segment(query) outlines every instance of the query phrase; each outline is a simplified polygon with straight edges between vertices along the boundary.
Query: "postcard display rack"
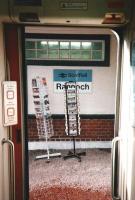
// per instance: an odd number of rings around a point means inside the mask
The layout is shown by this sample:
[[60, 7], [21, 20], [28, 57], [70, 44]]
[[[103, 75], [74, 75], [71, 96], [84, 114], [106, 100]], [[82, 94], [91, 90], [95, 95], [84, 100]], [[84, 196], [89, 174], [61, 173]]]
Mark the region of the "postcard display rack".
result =
[[84, 152], [76, 153], [75, 138], [75, 137], [80, 135], [80, 122], [79, 109], [78, 98], [78, 94], [76, 84], [75, 82], [69, 82], [65, 83], [65, 128], [66, 134], [70, 137], [72, 137], [73, 141], [73, 152], [71, 151], [68, 152], [68, 155], [64, 156], [64, 160], [68, 159], [69, 158], [77, 158], [80, 163], [81, 161], [81, 155], [86, 155], [86, 152]]
[[39, 139], [45, 139], [46, 145], [47, 154], [46, 155], [36, 156], [36, 160], [37, 159], [47, 158], [47, 162], [51, 161], [50, 160], [50, 157], [56, 157], [61, 156], [61, 153], [50, 153], [49, 148], [48, 139], [54, 135], [52, 120], [50, 109], [48, 94], [47, 86], [46, 82], [46, 78], [35, 77], [37, 78], [32, 79], [32, 83], [33, 99], [35, 111], [37, 127]]

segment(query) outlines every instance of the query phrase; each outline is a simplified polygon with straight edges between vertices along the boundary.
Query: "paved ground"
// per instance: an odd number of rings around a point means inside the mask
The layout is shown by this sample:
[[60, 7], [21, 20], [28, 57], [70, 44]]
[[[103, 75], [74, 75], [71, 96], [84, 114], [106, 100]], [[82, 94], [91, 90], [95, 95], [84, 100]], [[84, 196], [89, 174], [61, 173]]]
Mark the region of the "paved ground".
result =
[[[36, 155], [41, 155], [45, 152], [38, 151], [29, 153], [29, 172], [30, 200], [77, 200], [111, 200], [110, 194], [111, 182], [111, 156], [110, 151], [106, 150], [92, 149], [86, 151], [86, 156], [82, 156], [82, 162], [79, 162], [75, 159], [63, 160], [63, 158], [53, 158], [50, 163], [46, 163], [46, 159], [40, 160], [34, 160]], [[68, 153], [65, 151], [61, 151], [63, 156]]]

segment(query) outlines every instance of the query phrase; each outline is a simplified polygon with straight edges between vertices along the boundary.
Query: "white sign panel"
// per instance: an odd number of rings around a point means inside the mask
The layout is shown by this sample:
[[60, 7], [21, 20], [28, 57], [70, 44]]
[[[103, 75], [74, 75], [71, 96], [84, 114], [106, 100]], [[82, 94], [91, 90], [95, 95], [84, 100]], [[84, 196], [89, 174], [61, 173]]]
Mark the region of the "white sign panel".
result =
[[[92, 70], [87, 70], [65, 69], [54, 69], [53, 72], [54, 90], [54, 92], [59, 93], [64, 92], [65, 90], [65, 83], [68, 82], [76, 82], [75, 86], [76, 86], [78, 93], [91, 93], [92, 91]], [[74, 84], [70, 84], [71, 88], [72, 90], [74, 86]]]
[[3, 84], [3, 102], [4, 108], [3, 106], [4, 112], [4, 126], [9, 126], [17, 124], [17, 83], [14, 81], [4, 81]]
[[[76, 85], [78, 93], [91, 93], [92, 91], [92, 83], [90, 82], [77, 82]], [[63, 93], [65, 90], [65, 83], [67, 82], [54, 82], [54, 92], [57, 93]], [[72, 85], [71, 86], [72, 88]], [[74, 88], [74, 85], [73, 86]]]

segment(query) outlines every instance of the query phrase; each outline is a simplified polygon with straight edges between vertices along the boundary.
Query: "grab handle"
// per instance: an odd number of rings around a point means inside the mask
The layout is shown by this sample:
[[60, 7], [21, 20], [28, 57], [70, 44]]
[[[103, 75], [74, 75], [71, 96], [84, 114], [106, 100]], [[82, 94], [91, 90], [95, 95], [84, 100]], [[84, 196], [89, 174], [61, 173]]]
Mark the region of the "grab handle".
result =
[[116, 145], [119, 141], [120, 143], [121, 138], [119, 137], [115, 137], [112, 142], [112, 199], [115, 200], [120, 200], [121, 198], [115, 194], [115, 189], [116, 179], [117, 181], [116, 176], [116, 162], [115, 164], [116, 156]]
[[7, 139], [4, 138], [2, 141], [3, 146], [5, 144], [9, 144], [10, 148], [11, 146], [12, 160], [12, 167], [13, 181], [13, 187], [12, 185], [13, 189], [12, 187], [13, 200], [15, 200], [15, 155], [14, 144], [11, 140]]

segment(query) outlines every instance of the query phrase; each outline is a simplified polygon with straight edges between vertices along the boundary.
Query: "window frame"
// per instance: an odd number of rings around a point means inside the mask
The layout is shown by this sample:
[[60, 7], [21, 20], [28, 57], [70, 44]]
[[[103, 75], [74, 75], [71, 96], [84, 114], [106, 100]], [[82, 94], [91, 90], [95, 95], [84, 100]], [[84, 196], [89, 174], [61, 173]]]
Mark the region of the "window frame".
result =
[[104, 66], [109, 67], [110, 65], [110, 35], [108, 35], [86, 34], [81, 35], [79, 34], [44, 34], [26, 33], [25, 35], [25, 39], [34, 39], [53, 40], [64, 40], [75, 41], [80, 40], [81, 42], [90, 41], [88, 40], [104, 41], [104, 60], [95, 61], [93, 60], [70, 60], [66, 59], [64, 60], [52, 59], [54, 60], [46, 59], [35, 59], [29, 60], [31, 59], [26, 59], [26, 64], [31, 64], [36, 65], [41, 64], [39, 65], [44, 65], [63, 66], [99, 66]]

